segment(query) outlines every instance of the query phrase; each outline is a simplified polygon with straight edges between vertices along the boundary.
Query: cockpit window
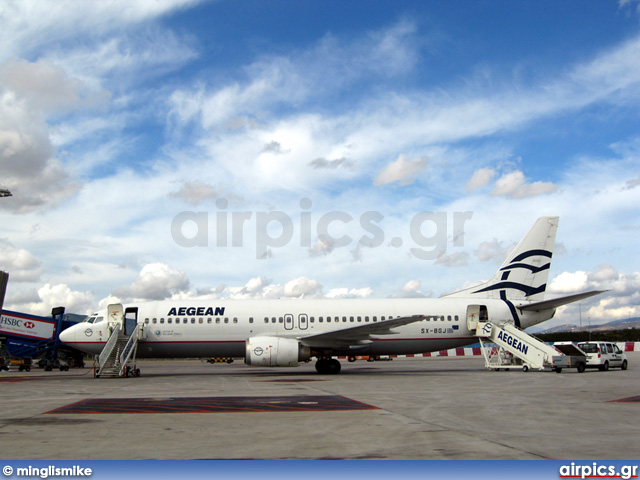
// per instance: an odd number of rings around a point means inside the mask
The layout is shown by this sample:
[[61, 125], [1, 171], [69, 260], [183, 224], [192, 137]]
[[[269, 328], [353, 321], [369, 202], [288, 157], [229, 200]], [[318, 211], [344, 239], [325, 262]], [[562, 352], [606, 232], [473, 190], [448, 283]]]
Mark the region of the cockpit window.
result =
[[93, 323], [98, 323], [103, 321], [104, 319], [104, 317], [100, 316], [98, 316]]
[[97, 313], [92, 315], [85, 318], [84, 322], [89, 323], [94, 323]]

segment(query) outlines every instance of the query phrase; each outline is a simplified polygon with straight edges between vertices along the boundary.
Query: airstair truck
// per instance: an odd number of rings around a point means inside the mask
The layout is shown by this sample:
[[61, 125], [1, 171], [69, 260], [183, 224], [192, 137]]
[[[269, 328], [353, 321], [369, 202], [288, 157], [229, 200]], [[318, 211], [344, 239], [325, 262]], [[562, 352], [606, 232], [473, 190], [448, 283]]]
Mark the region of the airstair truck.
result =
[[[540, 341], [508, 322], [497, 324], [486, 321], [477, 323], [476, 332], [481, 344], [487, 368], [496, 369], [522, 368], [525, 372], [532, 368], [540, 370], [551, 369], [559, 373], [565, 368], [576, 368], [581, 374], [584, 370], [586, 365], [586, 356], [580, 353], [575, 345], [558, 345], [559, 349]], [[494, 343], [497, 347], [490, 348], [484, 343]]]

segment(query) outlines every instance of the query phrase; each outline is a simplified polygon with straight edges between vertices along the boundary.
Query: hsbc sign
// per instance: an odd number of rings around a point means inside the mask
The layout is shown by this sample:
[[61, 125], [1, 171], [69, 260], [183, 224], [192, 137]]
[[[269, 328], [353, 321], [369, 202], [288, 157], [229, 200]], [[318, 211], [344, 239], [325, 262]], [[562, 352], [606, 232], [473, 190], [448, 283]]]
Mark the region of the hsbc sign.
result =
[[0, 334], [5, 335], [12, 335], [40, 339], [49, 339], [54, 336], [55, 328], [55, 322], [50, 319], [24, 314], [17, 312], [11, 312], [5, 310], [0, 317]]

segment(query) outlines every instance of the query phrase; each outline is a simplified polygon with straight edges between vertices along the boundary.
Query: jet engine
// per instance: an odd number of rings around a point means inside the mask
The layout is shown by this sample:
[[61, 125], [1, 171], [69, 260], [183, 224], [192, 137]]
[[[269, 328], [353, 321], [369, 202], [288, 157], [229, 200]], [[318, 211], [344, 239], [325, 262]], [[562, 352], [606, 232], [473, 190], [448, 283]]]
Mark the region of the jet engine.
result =
[[309, 347], [303, 346], [296, 339], [273, 337], [251, 337], [246, 342], [246, 348], [245, 363], [252, 366], [275, 367], [285, 367], [298, 366], [300, 362], [307, 362], [310, 358], [310, 351]]

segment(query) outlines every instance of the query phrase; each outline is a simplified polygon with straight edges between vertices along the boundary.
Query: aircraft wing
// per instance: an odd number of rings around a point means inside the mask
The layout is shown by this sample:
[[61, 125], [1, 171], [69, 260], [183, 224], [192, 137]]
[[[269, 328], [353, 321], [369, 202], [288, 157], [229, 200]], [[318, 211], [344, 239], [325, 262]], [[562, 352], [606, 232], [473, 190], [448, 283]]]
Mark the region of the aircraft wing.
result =
[[298, 337], [299, 341], [306, 346], [318, 348], [326, 348], [345, 347], [370, 343], [372, 339], [372, 335], [391, 335], [400, 333], [392, 329], [426, 319], [426, 315], [414, 315], [402, 317], [340, 329], [325, 333], [315, 335], [303, 336]]
[[517, 305], [516, 307], [522, 311], [526, 311], [530, 310], [535, 311], [541, 311], [559, 307], [560, 306], [574, 302], [596, 295], [606, 292], [607, 290], [601, 291], [591, 291], [543, 301], [531, 303], [532, 304]]

